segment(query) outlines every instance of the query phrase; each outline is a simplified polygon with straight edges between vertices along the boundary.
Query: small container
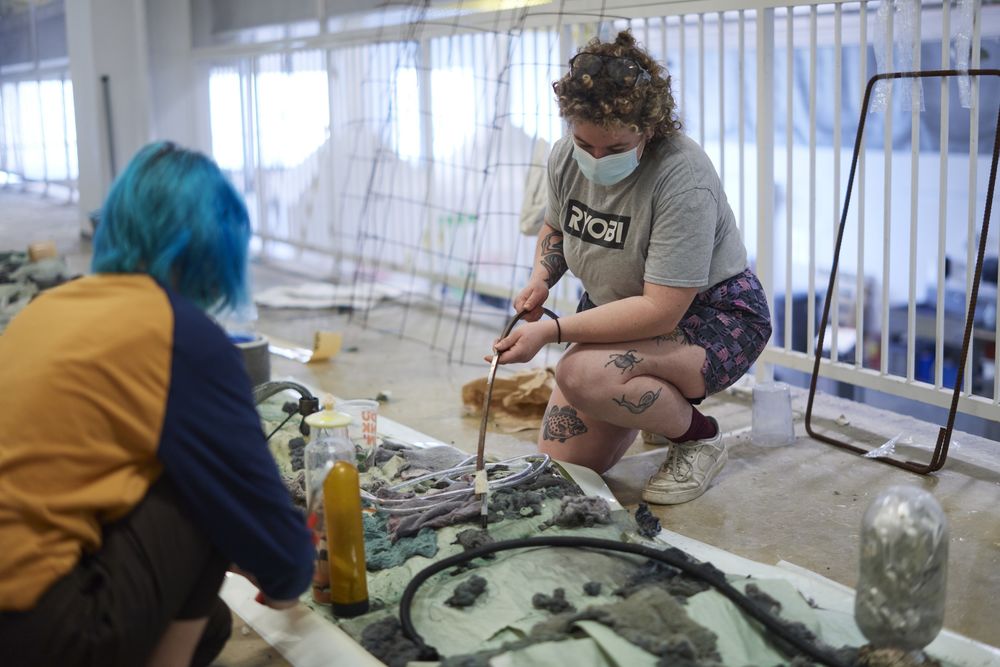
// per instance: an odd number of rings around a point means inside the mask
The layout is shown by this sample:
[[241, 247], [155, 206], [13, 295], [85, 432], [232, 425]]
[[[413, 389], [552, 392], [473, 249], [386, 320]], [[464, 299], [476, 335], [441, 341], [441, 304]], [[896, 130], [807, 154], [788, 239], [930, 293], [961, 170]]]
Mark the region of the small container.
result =
[[855, 618], [858, 626], [874, 647], [899, 649], [907, 652], [920, 650], [935, 638], [943, 626], [948, 552], [948, 529], [946, 516], [932, 494], [914, 486], [893, 486], [877, 496], [865, 511], [860, 538], [861, 547], [859, 577], [855, 602]]
[[304, 449], [305, 486], [308, 510], [314, 515], [309, 519], [315, 533], [316, 553], [313, 584], [313, 599], [321, 603], [330, 603], [330, 588], [327, 537], [323, 503], [324, 481], [336, 462], [345, 461], [354, 464], [355, 448], [348, 436], [348, 427], [351, 421], [350, 416], [333, 410], [333, 398], [327, 395], [324, 399], [324, 409], [306, 417], [305, 421], [310, 427], [310, 437]]
[[787, 384], [780, 382], [760, 383], [752, 388], [752, 422], [751, 439], [754, 444], [760, 446], [781, 446], [791, 444], [795, 441], [795, 437], [790, 398], [790, 390]]
[[270, 381], [271, 375], [269, 345], [268, 340], [260, 334], [230, 334], [230, 339], [239, 349], [252, 385], [255, 387]]
[[336, 409], [351, 416], [352, 422], [348, 429], [350, 438], [357, 448], [361, 450], [365, 461], [373, 461], [377, 445], [378, 415], [379, 405], [378, 401], [367, 399], [354, 399], [350, 400], [337, 400]]
[[28, 257], [30, 262], [38, 262], [45, 259], [58, 257], [58, 252], [55, 243], [50, 240], [45, 240], [32, 243], [28, 245]]
[[225, 309], [215, 314], [219, 323], [225, 330], [230, 340], [240, 351], [247, 372], [254, 387], [270, 381], [271, 375], [269, 345], [267, 338], [256, 332], [256, 324], [258, 314], [255, 306], [251, 303], [247, 305]]

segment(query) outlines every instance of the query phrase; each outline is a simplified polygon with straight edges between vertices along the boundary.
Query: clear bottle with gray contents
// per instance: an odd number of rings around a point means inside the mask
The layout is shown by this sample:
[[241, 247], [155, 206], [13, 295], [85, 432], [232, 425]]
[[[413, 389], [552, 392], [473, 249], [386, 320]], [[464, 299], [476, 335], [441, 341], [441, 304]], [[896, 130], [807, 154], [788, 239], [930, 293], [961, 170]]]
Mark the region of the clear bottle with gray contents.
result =
[[855, 606], [855, 617], [858, 626], [875, 648], [894, 648], [909, 652], [921, 649], [935, 638], [943, 626], [948, 552], [948, 534], [947, 519], [940, 505], [930, 493], [914, 486], [892, 486], [877, 496], [864, 515], [860, 538], [861, 549], [859, 578]]

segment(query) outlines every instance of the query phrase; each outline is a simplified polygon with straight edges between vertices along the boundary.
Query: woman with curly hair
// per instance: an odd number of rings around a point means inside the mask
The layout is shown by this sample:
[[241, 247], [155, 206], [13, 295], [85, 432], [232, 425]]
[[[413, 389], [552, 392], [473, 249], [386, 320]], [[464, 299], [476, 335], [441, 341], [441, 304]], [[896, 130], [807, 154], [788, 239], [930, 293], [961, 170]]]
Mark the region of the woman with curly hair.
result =
[[[539, 434], [539, 449], [558, 459], [578, 463], [603, 473], [619, 461], [640, 430], [663, 435], [671, 447], [665, 462], [647, 483], [641, 496], [650, 503], [677, 504], [701, 496], [728, 459], [718, 423], [695, 408], [705, 397], [723, 390], [744, 375], [762, 351], [772, 331], [764, 290], [748, 266], [745, 246], [717, 174], [703, 148], [682, 133], [667, 73], [635, 40], [631, 33], [623, 30], [613, 42], [591, 41], [569, 61], [569, 72], [553, 84], [562, 117], [568, 121], [570, 134], [555, 143], [548, 162], [549, 200], [545, 223], [540, 230], [532, 275], [513, 305], [528, 321], [496, 344], [500, 363], [526, 362], [549, 342], [573, 342], [557, 366], [556, 381]], [[556, 321], [539, 319], [550, 289], [568, 269], [580, 279], [585, 289], [577, 313]]]

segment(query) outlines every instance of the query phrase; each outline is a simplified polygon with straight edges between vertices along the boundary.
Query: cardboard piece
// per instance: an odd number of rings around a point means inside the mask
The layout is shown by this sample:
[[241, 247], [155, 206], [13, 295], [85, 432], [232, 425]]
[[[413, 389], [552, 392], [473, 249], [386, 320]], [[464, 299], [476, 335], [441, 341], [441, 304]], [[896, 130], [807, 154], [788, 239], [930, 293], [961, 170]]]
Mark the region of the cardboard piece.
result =
[[311, 363], [328, 360], [338, 354], [342, 346], [342, 334], [337, 332], [317, 331], [314, 335], [313, 345], [311, 350], [287, 341], [268, 336], [269, 349], [270, 353], [304, 363]]

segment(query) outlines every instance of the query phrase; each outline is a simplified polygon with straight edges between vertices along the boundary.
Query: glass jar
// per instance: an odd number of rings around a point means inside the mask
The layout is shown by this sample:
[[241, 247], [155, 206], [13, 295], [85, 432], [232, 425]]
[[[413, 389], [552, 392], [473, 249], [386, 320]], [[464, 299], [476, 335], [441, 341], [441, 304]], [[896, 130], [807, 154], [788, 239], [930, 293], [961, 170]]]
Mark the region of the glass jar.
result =
[[355, 448], [348, 435], [348, 427], [351, 422], [351, 416], [332, 410], [333, 398], [327, 395], [324, 399], [322, 410], [306, 417], [305, 422], [310, 426], [310, 437], [304, 450], [305, 485], [309, 526], [313, 528], [316, 547], [313, 586], [313, 597], [316, 602], [330, 603], [329, 560], [326, 533], [326, 524], [323, 507], [323, 488], [325, 479], [336, 462], [343, 461], [355, 465]]
[[875, 648], [893, 648], [909, 651], [920, 650], [936, 637], [943, 625], [948, 552], [948, 531], [946, 515], [932, 494], [914, 486], [893, 486], [877, 496], [864, 515], [860, 538], [861, 549], [859, 578], [855, 603], [855, 617], [858, 626]]

